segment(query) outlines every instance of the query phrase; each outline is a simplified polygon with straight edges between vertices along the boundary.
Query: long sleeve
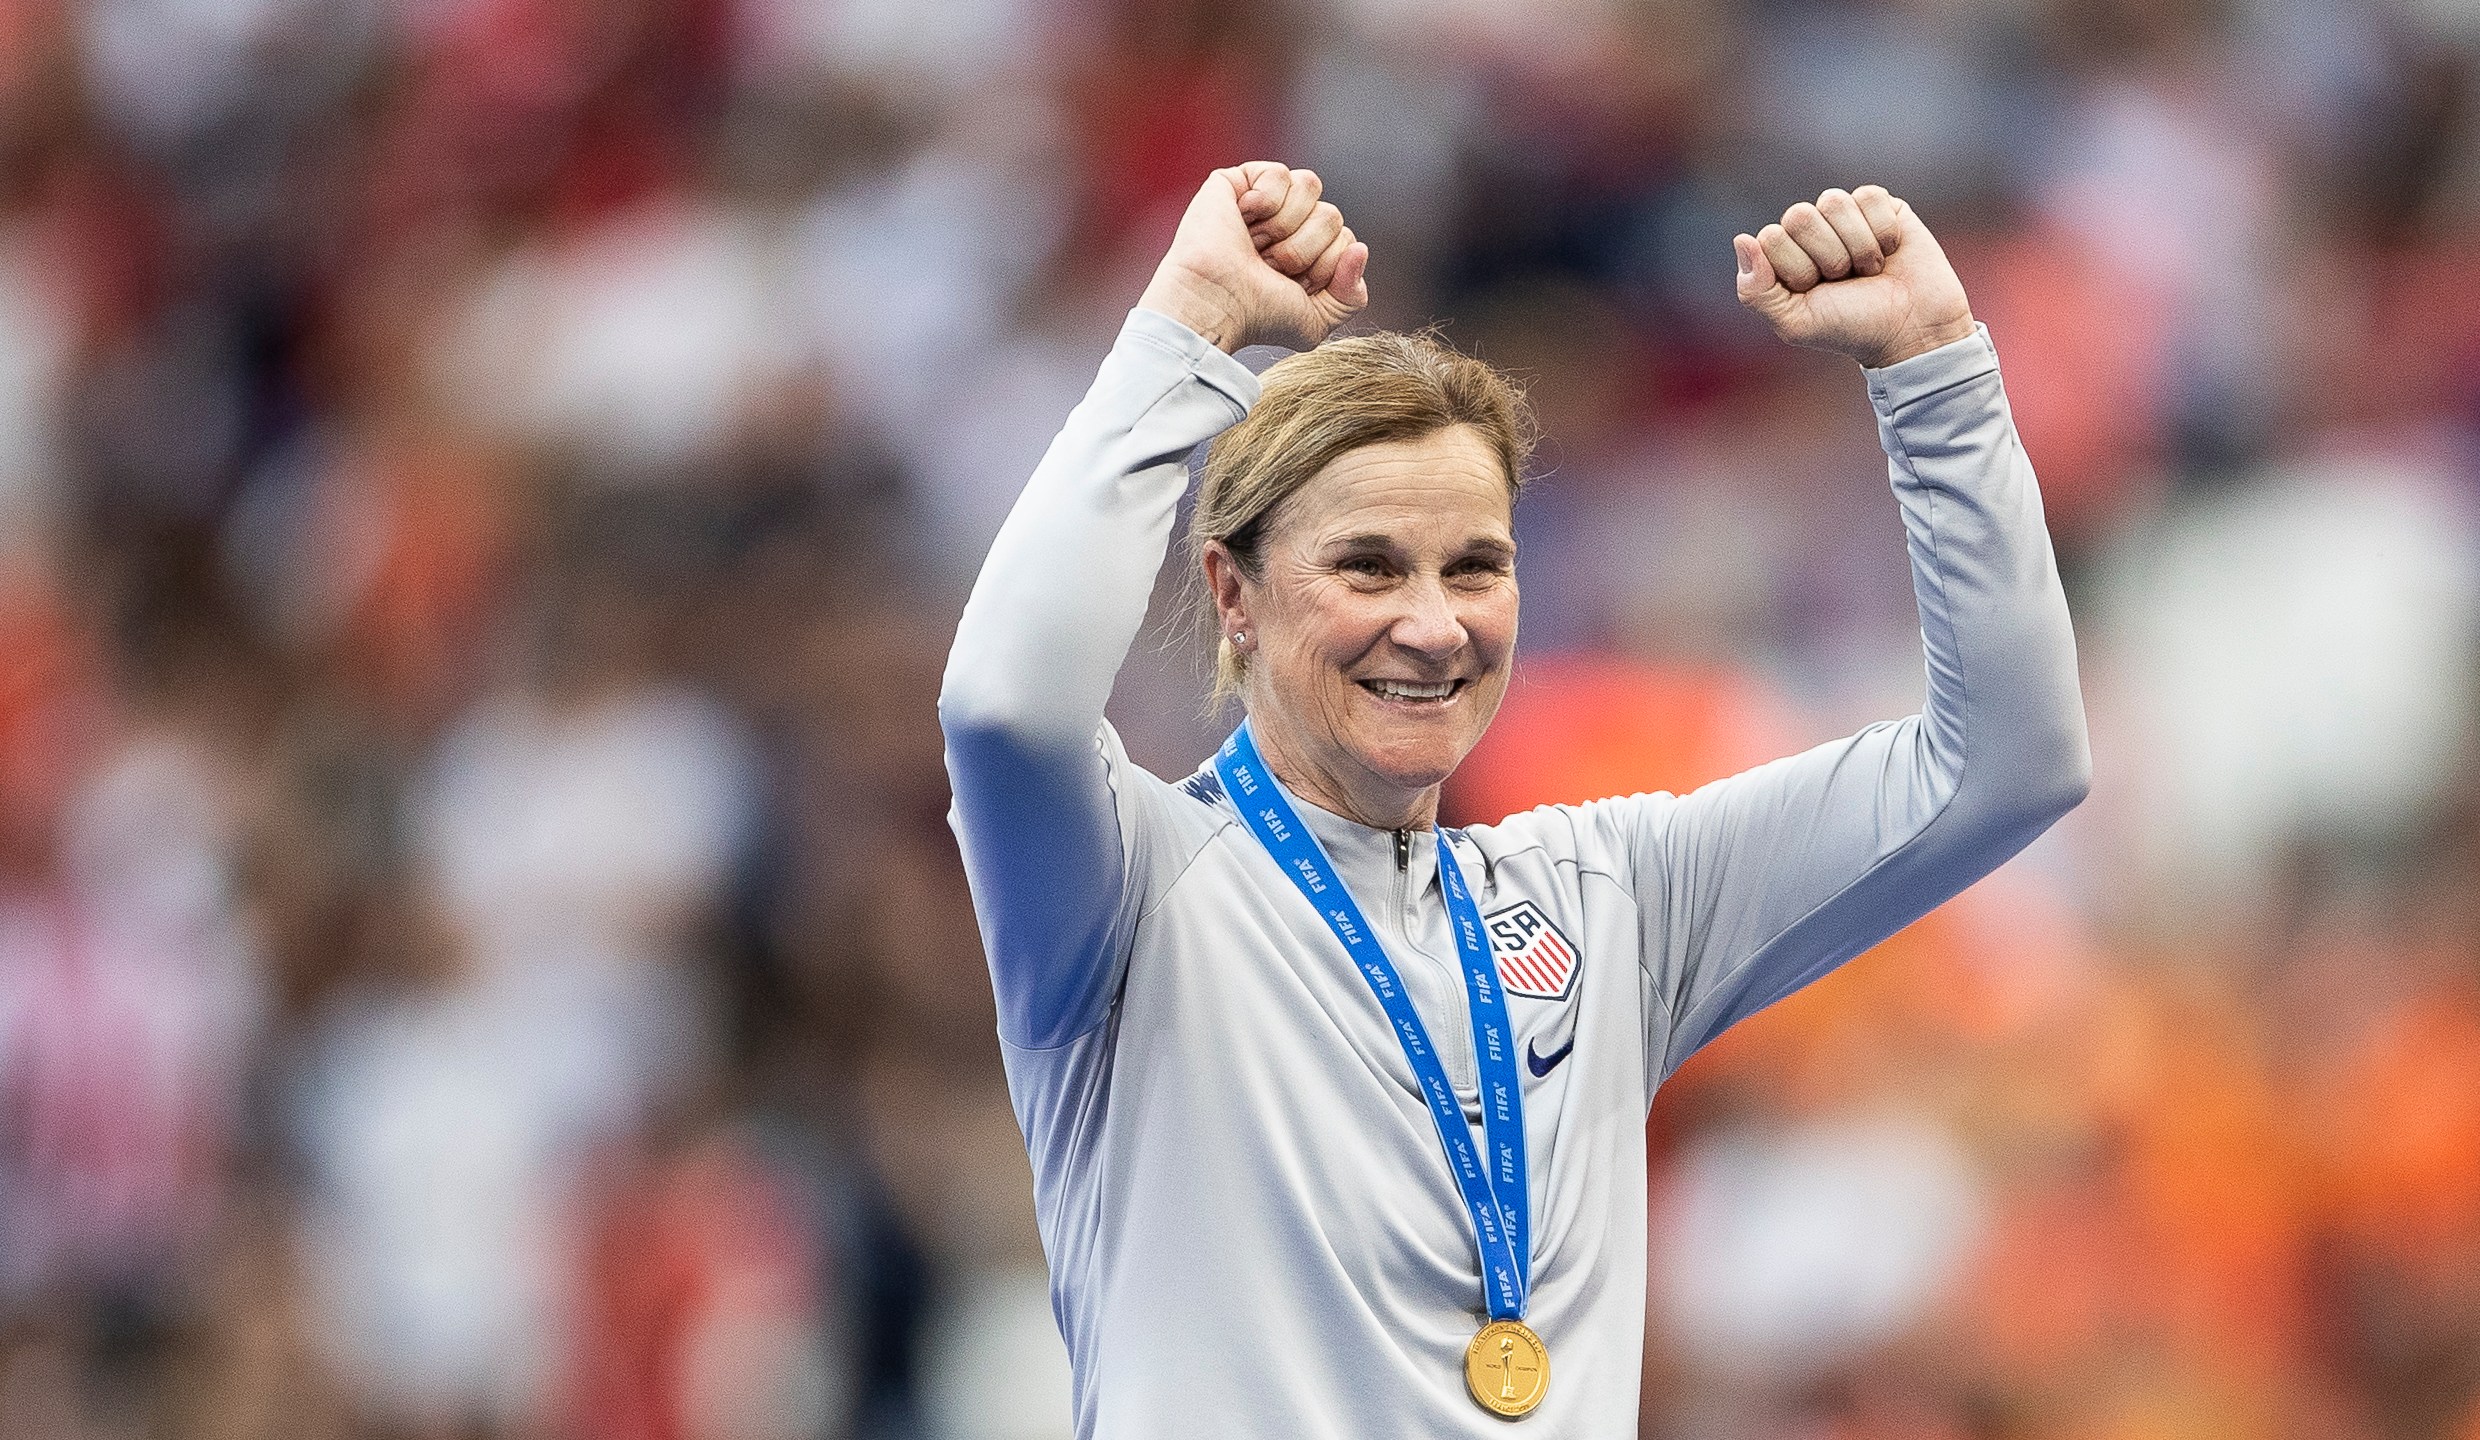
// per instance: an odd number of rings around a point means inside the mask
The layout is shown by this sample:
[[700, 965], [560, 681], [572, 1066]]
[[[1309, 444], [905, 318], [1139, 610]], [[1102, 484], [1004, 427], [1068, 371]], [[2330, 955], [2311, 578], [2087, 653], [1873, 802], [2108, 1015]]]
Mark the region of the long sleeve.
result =
[[1117, 987], [1130, 933], [1129, 876], [1139, 836], [1124, 821], [1115, 777], [1126, 763], [1102, 718], [1117, 673], [1142, 624], [1195, 448], [1242, 418], [1258, 396], [1257, 380], [1244, 367], [1172, 319], [1143, 309], [1132, 312], [1090, 390], [1056, 437], [999, 533], [965, 607], [943, 680], [939, 707], [954, 798], [952, 811], [988, 952], [1003, 1039], [1028, 1049], [1060, 1045], [1099, 1024]]
[[1986, 330], [1927, 354], [1867, 374], [1913, 569], [1928, 679], [1923, 712], [1672, 798], [1634, 807], [1628, 827], [1639, 887], [1658, 892], [1645, 942], [1657, 1007], [1648, 1037], [1663, 1075], [1732, 1023], [1811, 981], [1964, 889], [2031, 841], [2084, 797], [2090, 766], [2072, 631], [2031, 468], [2014, 431]]

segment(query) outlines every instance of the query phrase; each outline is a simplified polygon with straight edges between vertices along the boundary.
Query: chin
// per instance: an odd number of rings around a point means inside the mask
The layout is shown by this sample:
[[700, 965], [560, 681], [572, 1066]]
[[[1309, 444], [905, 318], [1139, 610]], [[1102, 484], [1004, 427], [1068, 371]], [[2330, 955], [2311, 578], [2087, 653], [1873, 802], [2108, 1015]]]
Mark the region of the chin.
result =
[[1395, 787], [1408, 791], [1420, 791], [1446, 782], [1480, 738], [1479, 736], [1393, 736], [1356, 749], [1362, 766]]
[[[1477, 744], [1487, 727], [1486, 715], [1477, 720], [1469, 708], [1457, 713], [1363, 715], [1363, 723], [1338, 736], [1345, 750], [1364, 771], [1405, 792], [1418, 792], [1445, 783]], [[1487, 699], [1489, 712], [1496, 711], [1496, 692], [1462, 697], [1460, 707]]]

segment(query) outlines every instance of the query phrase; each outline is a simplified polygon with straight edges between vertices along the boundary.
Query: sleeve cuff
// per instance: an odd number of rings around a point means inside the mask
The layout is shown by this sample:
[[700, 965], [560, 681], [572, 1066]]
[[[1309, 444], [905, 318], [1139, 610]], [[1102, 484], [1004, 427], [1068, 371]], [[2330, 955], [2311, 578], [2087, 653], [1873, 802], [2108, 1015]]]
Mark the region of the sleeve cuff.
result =
[[1254, 406], [1261, 392], [1260, 380], [1237, 359], [1223, 351], [1174, 318], [1140, 306], [1131, 310], [1121, 333], [1123, 342], [1134, 340], [1164, 350], [1185, 365], [1199, 379], [1232, 400], [1243, 415]]
[[1871, 401], [1881, 415], [1890, 417], [1911, 404], [1951, 388], [1996, 372], [1999, 364], [1986, 326], [1977, 322], [1972, 335], [1886, 367], [1864, 370]]

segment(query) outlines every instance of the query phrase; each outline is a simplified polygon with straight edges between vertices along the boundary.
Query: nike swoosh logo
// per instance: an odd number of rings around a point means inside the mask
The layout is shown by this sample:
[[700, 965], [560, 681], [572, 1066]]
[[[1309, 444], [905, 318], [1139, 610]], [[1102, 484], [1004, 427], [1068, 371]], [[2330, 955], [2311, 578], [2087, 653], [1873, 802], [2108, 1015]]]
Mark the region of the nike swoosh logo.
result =
[[1528, 1041], [1526, 1056], [1528, 1067], [1536, 1078], [1543, 1077], [1567, 1058], [1574, 1046], [1575, 1039], [1572, 1033], [1564, 1045], [1547, 1057], [1541, 1055], [1533, 1042]]

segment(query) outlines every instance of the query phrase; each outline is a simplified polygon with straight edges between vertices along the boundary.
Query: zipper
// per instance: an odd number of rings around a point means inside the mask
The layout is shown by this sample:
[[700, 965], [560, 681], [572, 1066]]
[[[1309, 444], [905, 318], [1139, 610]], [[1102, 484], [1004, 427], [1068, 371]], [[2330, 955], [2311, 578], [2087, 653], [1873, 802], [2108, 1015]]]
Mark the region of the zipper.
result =
[[[1477, 1061], [1470, 1032], [1469, 998], [1463, 983], [1459, 952], [1450, 951], [1458, 956], [1458, 962], [1450, 968], [1456, 982], [1449, 987], [1451, 1018], [1445, 1038], [1432, 1037], [1449, 1072], [1450, 1085], [1454, 1085], [1459, 1068], [1471, 1082], [1477, 1102], [1479, 1081]], [[1413, 830], [1405, 828], [1392, 831], [1398, 872], [1396, 892], [1399, 931], [1408, 947], [1426, 957], [1429, 953], [1414, 940], [1420, 926], [1409, 882], [1409, 867], [1413, 851]], [[1459, 1105], [1463, 1093], [1458, 1089]]]
[[1409, 883], [1409, 865], [1412, 847], [1410, 829], [1396, 829], [1392, 833], [1398, 876], [1395, 892], [1397, 923], [1407, 945], [1412, 945], [1415, 931], [1415, 920]]

